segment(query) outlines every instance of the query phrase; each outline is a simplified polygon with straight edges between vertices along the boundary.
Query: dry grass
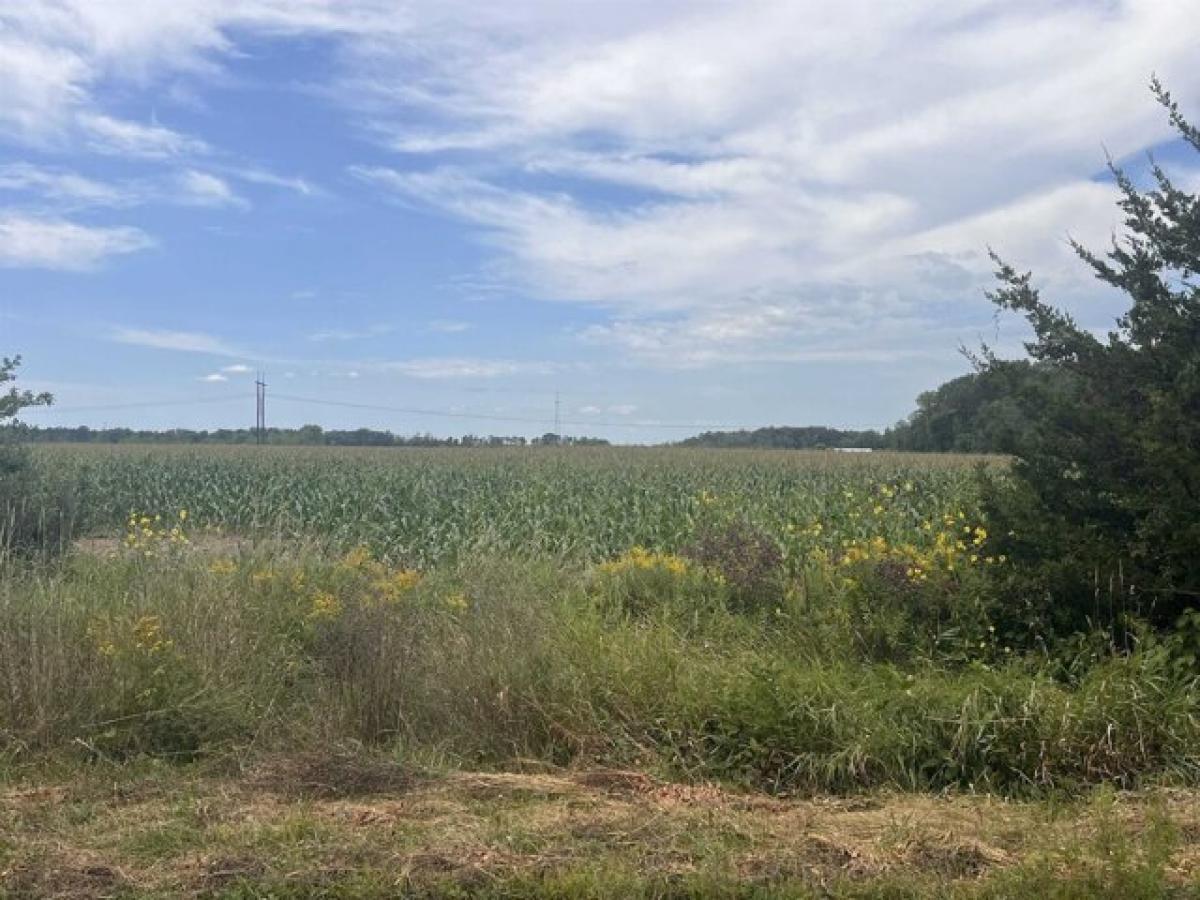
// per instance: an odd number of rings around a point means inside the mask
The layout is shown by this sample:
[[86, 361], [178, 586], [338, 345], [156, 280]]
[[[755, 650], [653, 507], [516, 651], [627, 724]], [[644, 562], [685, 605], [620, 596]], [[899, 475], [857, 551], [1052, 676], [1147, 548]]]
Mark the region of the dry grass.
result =
[[1180, 887], [1200, 881], [1200, 792], [1180, 790], [1110, 796], [1100, 801], [1060, 808], [984, 797], [887, 794], [873, 797], [790, 800], [727, 791], [714, 786], [664, 784], [638, 772], [593, 771], [557, 774], [458, 773], [416, 778], [397, 765], [339, 755], [309, 756], [263, 760], [242, 776], [191, 774], [168, 770], [113, 775], [94, 773], [61, 783], [13, 786], [0, 794], [0, 895], [19, 897], [201, 896], [286, 889], [285, 896], [334, 895], [353, 882], [352, 896], [387, 896], [402, 889], [437, 890], [439, 885], [482, 894], [517, 880], [561, 877], [572, 872], [617, 871], [655, 879], [715, 878], [742, 885], [788, 886], [817, 892], [910, 877], [937, 888], [982, 886], [991, 877], [1035, 862], [1062, 870], [1105, 862], [1099, 837], [1117, 828], [1133, 845], [1155, 815], [1170, 820], [1179, 838], [1167, 866], [1167, 882]]

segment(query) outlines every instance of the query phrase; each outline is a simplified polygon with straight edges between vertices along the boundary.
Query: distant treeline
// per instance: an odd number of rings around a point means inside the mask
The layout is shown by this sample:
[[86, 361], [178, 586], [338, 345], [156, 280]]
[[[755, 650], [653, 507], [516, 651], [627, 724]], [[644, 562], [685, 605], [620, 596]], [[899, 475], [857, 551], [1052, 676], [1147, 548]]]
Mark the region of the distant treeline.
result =
[[851, 431], [819, 426], [788, 427], [787, 426], [734, 431], [709, 431], [679, 442], [682, 447], [736, 448], [821, 449], [851, 447], [877, 449], [884, 447], [884, 436], [876, 431]]
[[[405, 436], [382, 430], [363, 428], [351, 430], [326, 430], [316, 425], [306, 425], [299, 428], [269, 428], [265, 434], [266, 444], [286, 446], [468, 447], [499, 447], [551, 445], [593, 446], [608, 445], [608, 441], [598, 438], [565, 436], [549, 433], [530, 439], [522, 436], [470, 435], [443, 438], [428, 434]], [[255, 444], [258, 435], [251, 429], [194, 430], [190, 429], [140, 430], [126, 428], [44, 427], [21, 424], [4, 427], [0, 432], [11, 434], [26, 442], [39, 443], [122, 444]]]
[[[1021, 400], [1029, 391], [1067, 390], [1066, 377], [1045, 365], [1016, 361], [1000, 363], [953, 379], [917, 397], [917, 408], [908, 418], [885, 430], [846, 430], [822, 426], [783, 426], [735, 431], [709, 431], [677, 442], [682, 447], [808, 449], [834, 449], [857, 448], [922, 452], [1011, 453], [1028, 435], [1031, 424]], [[269, 428], [265, 440], [271, 445], [421, 447], [498, 447], [558, 445], [599, 446], [610, 443], [600, 438], [563, 436], [551, 433], [530, 439], [522, 436], [474, 435], [441, 438], [427, 433], [407, 436], [376, 429], [326, 430], [315, 424], [292, 429]], [[257, 437], [252, 429], [172, 430], [136, 430], [127, 428], [43, 427], [22, 424], [0, 429], [27, 442], [118, 444], [254, 444]]]
[[687, 447], [822, 449], [863, 448], [919, 452], [1012, 453], [1028, 436], [1032, 425], [1021, 399], [1034, 390], [1066, 391], [1068, 385], [1065, 374], [1027, 361], [994, 362], [986, 369], [957, 377], [917, 397], [917, 409], [906, 419], [885, 430], [844, 430], [820, 426], [759, 428], [754, 430], [706, 432], [679, 442]]

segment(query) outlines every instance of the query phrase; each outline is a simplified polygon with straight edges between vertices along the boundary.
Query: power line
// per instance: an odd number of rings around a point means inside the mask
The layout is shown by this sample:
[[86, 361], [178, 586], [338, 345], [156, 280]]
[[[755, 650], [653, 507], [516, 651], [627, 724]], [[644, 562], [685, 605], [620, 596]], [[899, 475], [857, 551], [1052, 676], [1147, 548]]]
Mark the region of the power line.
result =
[[[549, 424], [546, 418], [482, 413], [458, 412], [440, 409], [396, 406], [305, 397], [295, 395], [272, 393], [272, 398], [289, 402], [461, 420], [473, 420], [542, 425]], [[673, 422], [638, 420], [615, 421], [583, 419], [563, 419], [555, 415], [555, 432], [563, 426], [624, 428], [641, 429], [726, 430], [751, 430], [767, 426], [743, 423]], [[230, 394], [213, 397], [62, 407], [57, 406], [28, 408], [21, 413], [68, 413], [166, 407], [178, 407], [245, 401], [245, 394]], [[888, 424], [855, 425], [854, 429], [887, 428]]]
[[[349, 408], [456, 419], [470, 419], [547, 425], [545, 418], [539, 418], [478, 413], [466, 413], [424, 408], [415, 408], [313, 398], [275, 393], [271, 396], [277, 400]], [[589, 427], [673, 428], [688, 429], [750, 429], [760, 427], [756, 425], [721, 423], [697, 423], [642, 421], [609, 421], [561, 419], [558, 425], [571, 425]]]

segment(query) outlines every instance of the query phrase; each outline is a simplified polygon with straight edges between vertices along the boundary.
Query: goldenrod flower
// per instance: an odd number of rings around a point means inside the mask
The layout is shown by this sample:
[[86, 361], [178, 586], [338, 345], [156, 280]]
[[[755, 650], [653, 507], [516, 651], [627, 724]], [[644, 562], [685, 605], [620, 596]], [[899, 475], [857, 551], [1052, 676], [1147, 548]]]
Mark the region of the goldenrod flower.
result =
[[322, 591], [314, 595], [308, 618], [312, 620], [329, 619], [334, 618], [341, 612], [342, 606], [341, 601], [335, 596], [327, 592]]

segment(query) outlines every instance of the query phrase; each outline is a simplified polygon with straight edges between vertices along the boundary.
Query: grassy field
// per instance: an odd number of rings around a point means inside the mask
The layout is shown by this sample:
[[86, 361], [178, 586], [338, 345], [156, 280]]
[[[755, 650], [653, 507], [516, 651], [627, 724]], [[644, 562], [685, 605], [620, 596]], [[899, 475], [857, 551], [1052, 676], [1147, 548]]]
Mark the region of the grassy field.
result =
[[998, 607], [990, 587], [1012, 562], [992, 554], [978, 502], [978, 465], [1004, 477], [999, 461], [949, 457], [653, 450], [420, 451], [40, 448], [36, 464], [54, 489], [72, 496], [84, 538], [54, 559], [4, 558], [0, 581], [0, 890], [19, 895], [388, 896], [400, 889], [426, 894], [645, 896], [1029, 896], [1193, 896], [1197, 874], [1200, 683], [1172, 646], [1146, 632], [1118, 649], [1105, 634], [1048, 644], [1019, 609]]

